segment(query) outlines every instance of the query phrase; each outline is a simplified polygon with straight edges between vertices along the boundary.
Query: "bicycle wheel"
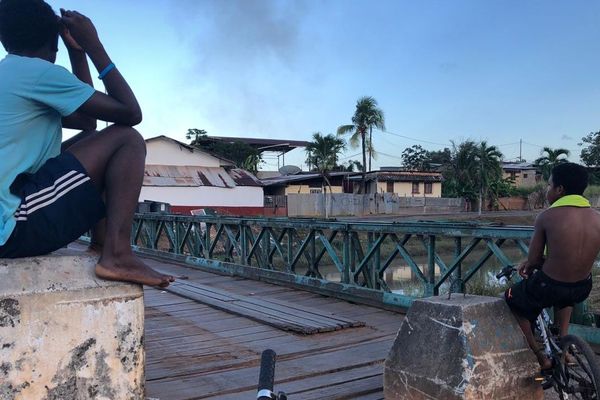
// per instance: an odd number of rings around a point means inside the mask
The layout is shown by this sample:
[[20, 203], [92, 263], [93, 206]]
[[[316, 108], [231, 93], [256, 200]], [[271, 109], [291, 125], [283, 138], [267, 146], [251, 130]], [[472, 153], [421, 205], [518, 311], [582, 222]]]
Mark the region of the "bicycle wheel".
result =
[[[594, 400], [600, 400], [600, 370], [596, 360], [596, 356], [588, 344], [578, 336], [568, 335], [561, 339], [562, 355], [560, 361], [562, 372], [560, 382], [561, 389], [566, 393], [574, 395], [575, 399]], [[571, 362], [567, 362], [567, 358], [571, 358]]]

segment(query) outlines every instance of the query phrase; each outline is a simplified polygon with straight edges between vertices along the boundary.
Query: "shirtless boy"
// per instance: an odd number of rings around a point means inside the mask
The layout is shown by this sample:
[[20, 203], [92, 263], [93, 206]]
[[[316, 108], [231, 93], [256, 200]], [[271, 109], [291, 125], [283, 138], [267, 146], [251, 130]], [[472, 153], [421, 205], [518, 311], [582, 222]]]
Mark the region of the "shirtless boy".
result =
[[551, 206], [536, 218], [534, 232], [529, 248], [528, 259], [519, 266], [519, 273], [524, 279], [505, 292], [505, 299], [515, 315], [525, 335], [529, 345], [536, 354], [542, 370], [551, 368], [551, 362], [539, 348], [530, 327], [544, 307], [554, 307], [561, 337], [567, 335], [570, 316], [574, 305], [583, 301], [587, 298], [592, 288], [591, 269], [600, 250], [600, 214], [590, 207], [590, 203], [582, 195], [588, 183], [588, 174], [583, 166], [572, 163], [563, 163], [554, 167], [548, 183], [547, 198]]
[[[0, 0], [0, 41], [9, 54], [0, 62], [0, 197], [0, 257], [13, 258], [46, 254], [66, 245], [93, 227], [92, 242], [100, 256], [95, 273], [101, 278], [166, 287], [174, 278], [152, 270], [133, 254], [130, 243], [132, 221], [143, 179], [145, 156], [145, 143], [143, 137], [131, 127], [141, 122], [142, 114], [133, 92], [106, 52], [90, 19], [74, 11], [61, 10], [61, 18], [42, 0]], [[55, 64], [59, 35], [67, 47], [73, 73]], [[93, 89], [87, 57], [91, 60], [104, 83], [107, 95]], [[80, 134], [61, 146], [61, 127], [85, 130]], [[95, 131], [97, 119], [116, 123], [99, 132]]]

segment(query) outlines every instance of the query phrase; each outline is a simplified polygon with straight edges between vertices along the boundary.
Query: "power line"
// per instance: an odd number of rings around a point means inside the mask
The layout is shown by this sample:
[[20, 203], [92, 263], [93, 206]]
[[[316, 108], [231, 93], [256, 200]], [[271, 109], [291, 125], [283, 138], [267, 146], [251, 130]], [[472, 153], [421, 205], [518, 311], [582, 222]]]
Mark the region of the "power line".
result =
[[435, 142], [419, 139], [413, 138], [408, 136], [395, 133], [391, 132], [386, 130], [387, 131], [382, 131], [382, 132], [395, 136], [400, 137], [411, 140], [415, 141], [420, 142], [431, 144], [446, 146], [449, 144], [447, 143], [443, 143]]
[[345, 160], [362, 154], [362, 152], [361, 152], [348, 156], [337, 159], [339, 160]]
[[402, 158], [397, 156], [392, 155], [378, 151], [377, 154], [383, 155], [389, 157], [396, 159], [402, 160]]
[[526, 145], [534, 146], [539, 148], [543, 148], [548, 146], [543, 146], [536, 144], [531, 143], [524, 141], [521, 142], [524, 144], [528, 144]]
[[509, 143], [498, 145], [495, 146], [497, 147], [501, 147], [506, 146], [517, 145], [520, 143], [518, 142], [512, 142], [514, 143]]

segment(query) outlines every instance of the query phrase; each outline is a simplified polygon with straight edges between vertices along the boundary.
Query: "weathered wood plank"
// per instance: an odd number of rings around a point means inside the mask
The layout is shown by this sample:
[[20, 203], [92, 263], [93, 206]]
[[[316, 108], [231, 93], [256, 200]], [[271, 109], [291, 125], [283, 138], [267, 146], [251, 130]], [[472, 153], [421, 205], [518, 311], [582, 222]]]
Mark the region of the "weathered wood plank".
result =
[[[259, 355], [252, 362], [237, 366], [225, 363], [218, 369], [213, 368], [209, 371], [202, 371], [201, 366], [195, 374], [191, 372], [184, 375], [165, 379], [147, 381], [148, 397], [163, 397], [173, 400], [193, 398], [203, 398], [254, 389], [257, 383]], [[352, 346], [343, 347], [329, 351], [324, 351], [306, 356], [280, 360], [277, 364], [277, 381], [283, 381], [326, 374], [332, 372], [380, 363], [382, 362], [390, 348], [390, 340], [377, 340]]]
[[[153, 267], [180, 276], [184, 275], [190, 278], [179, 283], [208, 286], [237, 296], [247, 296], [259, 301], [250, 306], [257, 308], [257, 303], [270, 302], [273, 308], [281, 307], [280, 302], [291, 304], [299, 308], [317, 309], [319, 313], [350, 320], [364, 321], [367, 326], [302, 336], [208, 306], [162, 290], [146, 289], [146, 327], [147, 397], [163, 400], [189, 400], [201, 398], [230, 399], [255, 398], [261, 350], [272, 347], [278, 354], [275, 386], [291, 394], [291, 399], [305, 399], [305, 394], [314, 398], [379, 400], [383, 398], [381, 381], [382, 363], [402, 322], [402, 315], [298, 290], [266, 283], [213, 274], [151, 259]], [[323, 397], [320, 393], [326, 393], [329, 397]]]
[[[275, 392], [284, 391], [292, 399], [304, 399], [303, 393], [331, 386], [342, 385], [349, 382], [368, 377], [378, 376], [382, 378], [383, 367], [382, 364], [375, 364], [341, 371], [337, 371], [321, 375], [300, 379], [278, 383], [275, 384]], [[251, 390], [214, 397], [209, 397], [210, 399], [231, 400], [243, 400], [250, 399], [256, 396], [256, 388]], [[277, 377], [277, 363], [276, 365], [276, 379]], [[382, 392], [380, 397], [383, 398]]]
[[257, 299], [250, 296], [241, 296], [223, 290], [194, 283], [185, 282], [172, 285], [165, 290], [212, 306], [222, 310], [249, 318], [253, 320], [273, 326], [283, 330], [287, 330], [305, 334], [311, 334], [336, 330], [352, 327], [363, 326], [364, 322], [353, 320], [314, 309], [278, 300]]
[[361, 378], [348, 382], [342, 382], [337, 384], [315, 389], [310, 391], [306, 391], [296, 396], [305, 400], [329, 400], [352, 399], [363, 399], [367, 396], [375, 394], [378, 399], [382, 391], [383, 379], [381, 374], [374, 376]]

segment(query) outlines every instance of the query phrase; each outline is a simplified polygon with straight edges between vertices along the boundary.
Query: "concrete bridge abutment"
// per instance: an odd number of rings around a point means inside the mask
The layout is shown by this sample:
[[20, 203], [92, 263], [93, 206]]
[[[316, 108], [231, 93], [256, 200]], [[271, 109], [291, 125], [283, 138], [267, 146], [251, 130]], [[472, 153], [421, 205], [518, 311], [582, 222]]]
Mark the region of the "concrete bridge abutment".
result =
[[72, 399], [117, 400], [140, 400], [144, 398], [144, 307], [142, 286], [101, 280], [94, 275], [94, 268], [97, 258], [85, 253], [62, 250], [47, 256], [10, 260], [0, 258], [0, 400], [68, 400]]
[[450, 299], [441, 296], [421, 299], [414, 302], [407, 314], [385, 363], [384, 376], [384, 394], [386, 400], [407, 399], [411, 400], [432, 399], [487, 399], [501, 400], [518, 399], [543, 399], [542, 387], [534, 379], [539, 373], [539, 366], [516, 321], [503, 299], [488, 297], [456, 294]]

